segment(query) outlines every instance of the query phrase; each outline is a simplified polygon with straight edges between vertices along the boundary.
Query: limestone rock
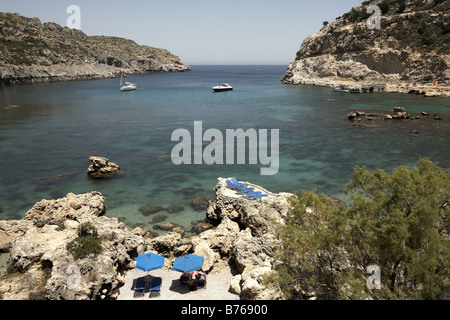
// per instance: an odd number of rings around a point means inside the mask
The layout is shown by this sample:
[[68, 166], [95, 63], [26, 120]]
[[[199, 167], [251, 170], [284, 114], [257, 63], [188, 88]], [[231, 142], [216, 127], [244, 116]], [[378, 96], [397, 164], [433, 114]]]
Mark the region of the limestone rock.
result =
[[172, 255], [179, 245], [182, 237], [180, 233], [171, 231], [164, 235], [153, 239], [150, 241], [148, 249], [153, 250], [160, 253], [161, 254], [169, 256]]
[[236, 269], [240, 272], [242, 272], [248, 267], [253, 267], [257, 266], [262, 267], [272, 267], [273, 257], [272, 259], [274, 245], [276, 240], [272, 234], [268, 233], [260, 237], [253, 237], [250, 228], [244, 231], [241, 231], [235, 241], [232, 248], [231, 256], [235, 264]]
[[87, 173], [90, 177], [95, 178], [107, 178], [115, 175], [119, 173], [120, 171], [120, 166], [114, 163], [109, 161], [108, 159], [103, 157], [91, 156], [89, 159], [91, 164], [90, 165], [87, 171]]
[[247, 183], [250, 186], [255, 188], [270, 196], [259, 200], [255, 200], [245, 196], [230, 189], [226, 184], [227, 179], [219, 178], [215, 188], [215, 199], [210, 205], [207, 210], [207, 217], [210, 222], [217, 225], [225, 216], [231, 220], [237, 222], [244, 228], [250, 228], [254, 235], [261, 235], [268, 232], [273, 232], [275, 227], [276, 223], [284, 223], [289, 206], [287, 199], [293, 194], [287, 193], [283, 193], [275, 194], [270, 192], [262, 187]]
[[241, 282], [242, 278], [241, 274], [237, 274], [239, 275], [234, 276], [230, 282], [229, 292], [239, 295], [241, 294]]
[[[339, 80], [347, 79], [352, 81], [356, 78], [375, 79], [382, 79], [388, 84], [391, 80], [408, 79], [422, 79], [428, 75], [432, 75], [435, 79], [444, 81], [449, 79], [450, 56], [448, 50], [442, 53], [429, 47], [440, 48], [444, 45], [446, 11], [437, 5], [430, 7], [418, 2], [407, 2], [405, 12], [397, 12], [392, 8], [382, 16], [380, 29], [371, 30], [366, 26], [367, 18], [356, 18], [355, 13], [360, 13], [364, 16], [370, 3], [365, 3], [340, 17], [303, 41], [294, 61], [292, 61], [285, 75], [282, 79], [283, 83], [328, 86], [334, 86], [339, 84]], [[426, 24], [441, 35], [423, 40], [420, 27]], [[408, 30], [408, 36], [398, 30]], [[429, 42], [436, 42], [430, 46]]]
[[[66, 198], [57, 200], [46, 200], [35, 205], [29, 212], [26, 219], [18, 221], [8, 221], [0, 223], [0, 239], [3, 235], [4, 242], [9, 242], [8, 251], [9, 251], [8, 268], [22, 272], [13, 278], [14, 284], [8, 294], [7, 299], [27, 299], [31, 297], [53, 300], [79, 300], [104, 299], [123, 284], [123, 272], [133, 267], [134, 259], [143, 248], [143, 238], [128, 231], [123, 223], [115, 218], [109, 218], [100, 215], [104, 198], [98, 193], [94, 192], [89, 194], [77, 195], [69, 194]], [[91, 255], [84, 259], [76, 260], [66, 248], [68, 243], [77, 237], [77, 230], [79, 225], [88, 222], [96, 227], [98, 234], [101, 239], [102, 252], [96, 256]], [[36, 281], [28, 282], [32, 279], [44, 279], [43, 285]], [[74, 282], [74, 287], [69, 286], [74, 278], [80, 280]], [[28, 293], [23, 295], [24, 287]], [[64, 210], [68, 215], [61, 215]], [[44, 277], [44, 270], [49, 270]]]
[[42, 246], [28, 239], [20, 237], [11, 242], [9, 253], [10, 251], [10, 258], [9, 256], [8, 266], [14, 266], [18, 271], [25, 272], [29, 267], [29, 266], [39, 261], [42, 256], [45, 252]]
[[217, 228], [208, 230], [193, 238], [192, 241], [194, 248], [202, 243], [207, 243], [210, 248], [218, 252], [223, 256], [228, 256], [231, 251], [234, 242], [240, 230], [237, 223], [232, 221], [227, 218], [224, 218], [220, 225]]
[[407, 113], [405, 109], [406, 108], [400, 107], [394, 107], [394, 115], [392, 115], [392, 118], [395, 119], [409, 119], [410, 117]]
[[208, 272], [213, 268], [214, 264], [218, 259], [215, 252], [212, 250], [207, 242], [202, 242], [195, 246], [195, 248], [194, 253], [192, 254], [200, 256], [204, 258], [204, 262], [201, 270], [205, 272]]
[[37, 223], [42, 225], [49, 224], [59, 224], [68, 219], [74, 220], [78, 220], [85, 215], [92, 216], [103, 216], [106, 210], [104, 196], [98, 192], [90, 192], [92, 193], [77, 195], [70, 193], [65, 197], [57, 200], [43, 200], [35, 204], [26, 214], [26, 219], [33, 220]]
[[27, 231], [29, 229], [33, 226], [33, 221], [27, 220], [0, 220], [0, 252], [8, 252], [10, 247], [10, 243], [16, 239], [23, 236]]
[[282, 299], [282, 294], [280, 290], [276, 288], [272, 288], [268, 290], [262, 283], [264, 279], [264, 276], [272, 271], [270, 267], [250, 267], [245, 269], [241, 276], [241, 283], [240, 298], [243, 300], [278, 300]]

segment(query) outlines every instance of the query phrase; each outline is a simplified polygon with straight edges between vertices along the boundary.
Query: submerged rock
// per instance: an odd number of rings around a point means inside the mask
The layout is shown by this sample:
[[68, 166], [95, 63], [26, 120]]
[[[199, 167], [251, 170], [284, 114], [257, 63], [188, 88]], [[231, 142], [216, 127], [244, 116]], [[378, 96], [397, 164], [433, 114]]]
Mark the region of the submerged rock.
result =
[[144, 216], [148, 216], [161, 211], [165, 209], [161, 206], [155, 206], [147, 205], [139, 208], [139, 212], [141, 212]]
[[75, 172], [65, 172], [67, 173], [63, 173], [51, 176], [36, 178], [34, 180], [37, 184], [42, 185], [50, 185], [61, 181], [68, 180], [74, 177], [79, 173]]
[[174, 213], [182, 211], [185, 209], [184, 206], [180, 205], [175, 205], [171, 206], [164, 209], [169, 213]]
[[214, 227], [212, 224], [203, 220], [199, 220], [201, 221], [195, 221], [191, 222], [192, 228], [191, 226], [190, 232], [195, 234], [199, 234]]
[[158, 215], [154, 217], [153, 218], [153, 219], [149, 222], [153, 224], [157, 223], [160, 223], [166, 220], [167, 220], [168, 216], [164, 215]]
[[198, 195], [200, 196], [195, 197], [191, 204], [194, 209], [198, 211], [204, 210], [208, 207], [209, 203], [209, 199], [208, 199], [202, 195]]
[[183, 236], [185, 232], [184, 227], [176, 223], [170, 222], [166, 222], [168, 223], [154, 225], [153, 227], [155, 230], [159, 230], [175, 232], [179, 233], [182, 237]]

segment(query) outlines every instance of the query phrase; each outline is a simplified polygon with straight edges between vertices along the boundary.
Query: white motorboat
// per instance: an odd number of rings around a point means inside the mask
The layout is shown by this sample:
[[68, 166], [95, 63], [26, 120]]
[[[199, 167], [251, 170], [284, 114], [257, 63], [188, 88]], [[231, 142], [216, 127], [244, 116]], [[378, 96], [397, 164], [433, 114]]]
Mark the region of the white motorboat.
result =
[[225, 83], [223, 84], [222, 84], [218, 86], [213, 87], [214, 92], [230, 91], [233, 90], [233, 87], [226, 83]]
[[120, 90], [123, 91], [132, 91], [137, 89], [137, 85], [129, 82], [125, 82], [125, 84], [123, 84], [123, 74], [121, 74]]

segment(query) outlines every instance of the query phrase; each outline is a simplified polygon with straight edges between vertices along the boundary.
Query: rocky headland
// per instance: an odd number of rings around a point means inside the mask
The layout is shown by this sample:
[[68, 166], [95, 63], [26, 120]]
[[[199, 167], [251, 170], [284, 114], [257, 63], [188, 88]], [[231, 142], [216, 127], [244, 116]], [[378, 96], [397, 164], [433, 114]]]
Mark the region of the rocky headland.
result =
[[[377, 91], [390, 92], [421, 93], [427, 96], [450, 96], [450, 87], [447, 83], [450, 78], [449, 16], [450, 0], [430, 1], [371, 0], [364, 2], [362, 6], [354, 8], [331, 23], [324, 21], [323, 27], [318, 34], [312, 35], [305, 39], [294, 60], [290, 65], [282, 81], [288, 84], [300, 84], [333, 87], [343, 85], [353, 87], [373, 86]], [[369, 28], [367, 22], [375, 11], [366, 11], [371, 4], [380, 7], [380, 28]]]
[[139, 45], [133, 41], [117, 37], [101, 36], [88, 36], [79, 30], [63, 27], [55, 23], [43, 23], [37, 18], [29, 18], [13, 13], [0, 13], [0, 85], [16, 83], [25, 83], [59, 81], [95, 79], [119, 77], [121, 73], [131, 74], [157, 72], [184, 72], [192, 69], [181, 61], [180, 58], [172, 54], [168, 50]]
[[[269, 194], [267, 198], [257, 200], [246, 197], [228, 188], [223, 178], [219, 178], [215, 188], [215, 199], [210, 201], [205, 212], [209, 227], [197, 235], [186, 237], [175, 231], [170, 231], [163, 235], [155, 237], [152, 232], [139, 227], [129, 231], [119, 219], [106, 217], [105, 197], [97, 192], [79, 195], [69, 194], [63, 198], [55, 200], [43, 200], [35, 204], [26, 214], [25, 219], [0, 221], [0, 256], [8, 256], [3, 269], [0, 266], [0, 299], [13, 300], [45, 299], [50, 300], [84, 300], [107, 299], [124, 285], [126, 272], [135, 268], [135, 258], [141, 253], [149, 251], [166, 256], [168, 268], [176, 257], [191, 253], [203, 256], [205, 260], [202, 270], [207, 273], [219, 270], [225, 266], [231, 266], [238, 272], [230, 282], [229, 290], [243, 299], [282, 299], [282, 295], [277, 288], [268, 288], [262, 284], [265, 274], [272, 272], [275, 261], [274, 250], [279, 245], [275, 233], [276, 224], [284, 224], [289, 207], [287, 199], [292, 195], [288, 193], [274, 194], [259, 186], [250, 184], [255, 188]], [[101, 250], [81, 258], [75, 258], [68, 245], [80, 236], [80, 228], [87, 224], [96, 227], [96, 237], [101, 240]], [[77, 274], [80, 280], [73, 282]]]

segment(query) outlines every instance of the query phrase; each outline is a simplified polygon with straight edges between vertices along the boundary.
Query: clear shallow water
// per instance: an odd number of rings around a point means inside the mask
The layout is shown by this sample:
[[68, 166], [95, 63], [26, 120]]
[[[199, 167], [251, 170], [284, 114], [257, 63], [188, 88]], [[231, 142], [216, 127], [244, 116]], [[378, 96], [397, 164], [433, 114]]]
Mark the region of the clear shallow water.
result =
[[[366, 166], [370, 169], [380, 168], [389, 171], [402, 164], [415, 164], [420, 156], [426, 156], [446, 168], [450, 168], [450, 99], [394, 94], [336, 94], [326, 88], [284, 85], [280, 81], [287, 66], [194, 66], [191, 73], [134, 75], [129, 78], [140, 86], [136, 92], [119, 92], [119, 79], [28, 85], [0, 88], [0, 203], [3, 207], [0, 219], [20, 219], [37, 201], [62, 197], [69, 193], [101, 192], [106, 196], [107, 216], [121, 218], [130, 229], [136, 224], [143, 224], [151, 230], [156, 216], [166, 215], [165, 222], [174, 222], [189, 227], [192, 221], [204, 219], [206, 212], [193, 210], [191, 203], [197, 194], [212, 198], [217, 178], [232, 176], [261, 185], [274, 192], [298, 192], [315, 188], [335, 197], [343, 198], [345, 186], [351, 179], [354, 165]], [[203, 121], [203, 130], [215, 127], [225, 134], [225, 129], [280, 129], [280, 170], [276, 176], [260, 176], [261, 165], [174, 165], [170, 159], [171, 150], [177, 143], [171, 141], [172, 132], [179, 128], [186, 128], [193, 134], [194, 121]], [[372, 127], [356, 128], [347, 119], [348, 112], [358, 110], [366, 111], [391, 112], [394, 106], [404, 106], [410, 114], [418, 114], [422, 111], [443, 115], [444, 120], [438, 121], [423, 119], [416, 121], [373, 121]], [[86, 175], [90, 155], [105, 156], [122, 167], [124, 174], [108, 180], [91, 180]], [[185, 208], [176, 214], [163, 211], [145, 217], [138, 209], [146, 205], [168, 207], [179, 204]], [[215, 94], [210, 87], [224, 82], [233, 84], [235, 91]], [[420, 134], [411, 134], [410, 130], [418, 130]]]

